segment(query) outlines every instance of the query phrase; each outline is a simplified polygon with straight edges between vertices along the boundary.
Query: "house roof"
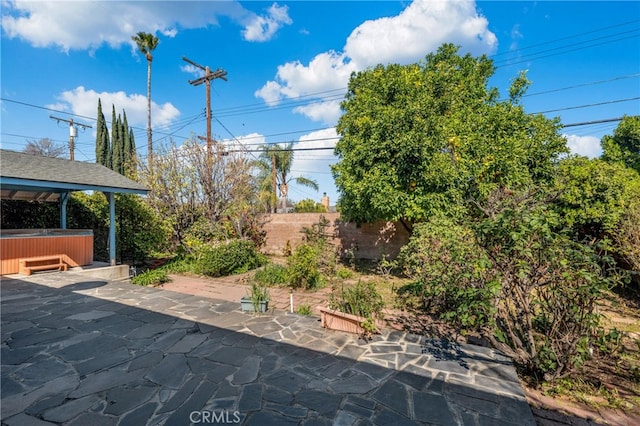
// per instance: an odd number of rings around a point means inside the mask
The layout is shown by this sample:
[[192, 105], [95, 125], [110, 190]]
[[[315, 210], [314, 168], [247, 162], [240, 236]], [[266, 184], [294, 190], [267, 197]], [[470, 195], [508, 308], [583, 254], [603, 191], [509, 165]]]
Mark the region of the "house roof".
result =
[[99, 164], [33, 155], [6, 150], [0, 150], [0, 187], [3, 199], [31, 199], [47, 201], [54, 201], [58, 199], [60, 193], [75, 191], [84, 191], [89, 190], [107, 192], [116, 192], [146, 194], [149, 190], [142, 185]]

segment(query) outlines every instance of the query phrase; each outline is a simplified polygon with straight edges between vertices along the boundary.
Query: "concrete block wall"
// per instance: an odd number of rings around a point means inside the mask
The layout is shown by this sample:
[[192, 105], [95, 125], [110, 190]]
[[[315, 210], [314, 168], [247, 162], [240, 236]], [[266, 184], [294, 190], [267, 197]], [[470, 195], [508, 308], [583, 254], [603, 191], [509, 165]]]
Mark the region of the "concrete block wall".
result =
[[322, 215], [330, 222], [327, 231], [330, 243], [335, 245], [342, 254], [351, 249], [357, 259], [368, 259], [373, 260], [380, 259], [383, 254], [393, 258], [397, 256], [401, 247], [407, 243], [410, 235], [403, 225], [399, 223], [381, 221], [370, 224], [359, 224], [341, 221], [339, 213], [286, 213], [265, 215], [261, 219], [266, 235], [266, 243], [264, 251], [269, 254], [282, 255], [288, 240], [293, 250], [304, 240], [304, 228], [310, 228], [315, 224], [319, 223]]

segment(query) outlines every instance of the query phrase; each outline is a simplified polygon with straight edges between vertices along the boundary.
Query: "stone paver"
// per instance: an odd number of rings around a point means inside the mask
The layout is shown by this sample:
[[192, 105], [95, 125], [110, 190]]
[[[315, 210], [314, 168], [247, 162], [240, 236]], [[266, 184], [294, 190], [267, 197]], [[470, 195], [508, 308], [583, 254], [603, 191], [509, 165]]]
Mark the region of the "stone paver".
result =
[[470, 425], [491, 424], [536, 425], [510, 360], [487, 348], [457, 344], [389, 329], [367, 342], [354, 335], [322, 330], [317, 318], [286, 313], [285, 294], [279, 296], [278, 308], [258, 317], [240, 312], [237, 287], [223, 297], [212, 291], [198, 295], [134, 286], [126, 282], [91, 281], [73, 274], [55, 272], [23, 277], [3, 277], [0, 284], [2, 342], [0, 346], [2, 389], [0, 421], [7, 425], [83, 425], [177, 425], [223, 423], [266, 425], [303, 424], [307, 425], [408, 424]]

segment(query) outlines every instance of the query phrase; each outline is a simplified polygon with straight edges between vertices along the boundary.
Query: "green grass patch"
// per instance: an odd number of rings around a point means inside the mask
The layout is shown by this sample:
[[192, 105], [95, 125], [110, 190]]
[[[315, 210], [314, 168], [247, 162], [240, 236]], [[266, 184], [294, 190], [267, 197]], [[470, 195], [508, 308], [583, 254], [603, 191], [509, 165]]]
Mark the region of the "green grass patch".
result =
[[136, 285], [147, 286], [157, 286], [170, 281], [170, 279], [167, 274], [165, 270], [159, 269], [153, 270], [148, 270], [132, 278], [131, 282]]
[[288, 268], [282, 265], [271, 263], [269, 263], [262, 268], [255, 271], [253, 278], [256, 282], [269, 286], [288, 286], [289, 278]]

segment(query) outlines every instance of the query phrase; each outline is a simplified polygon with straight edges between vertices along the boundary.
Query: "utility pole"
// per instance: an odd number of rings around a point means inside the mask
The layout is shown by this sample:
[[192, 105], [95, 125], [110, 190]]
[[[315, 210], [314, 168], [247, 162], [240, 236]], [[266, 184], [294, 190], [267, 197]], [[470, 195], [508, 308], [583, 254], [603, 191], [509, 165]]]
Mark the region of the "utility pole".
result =
[[272, 153], [272, 178], [273, 190], [275, 199], [275, 203], [272, 207], [272, 213], [276, 213], [277, 211], [278, 198], [277, 189], [276, 168], [276, 158], [275, 153]]
[[[217, 142], [216, 144], [216, 149], [218, 160], [221, 156], [225, 156], [228, 155], [228, 152], [226, 152], [218, 146]], [[208, 139], [202, 136], [197, 136], [198, 139], [205, 141]]]
[[70, 160], [74, 161], [74, 140], [77, 136], [77, 128], [73, 125], [80, 126], [84, 129], [88, 128], [92, 128], [92, 126], [87, 125], [79, 123], [75, 123], [72, 118], [68, 120], [50, 115], [50, 118], [55, 120], [59, 123], [64, 122], [69, 124], [69, 142], [70, 156]]
[[212, 148], [211, 125], [211, 101], [210, 88], [211, 80], [218, 78], [228, 81], [226, 77], [227, 72], [219, 67], [215, 72], [211, 72], [209, 66], [203, 66], [194, 62], [183, 56], [182, 59], [192, 65], [205, 71], [205, 75], [197, 79], [188, 81], [192, 86], [197, 86], [205, 82], [206, 88], [206, 99], [207, 137], [208, 163], [211, 167], [212, 163]]

